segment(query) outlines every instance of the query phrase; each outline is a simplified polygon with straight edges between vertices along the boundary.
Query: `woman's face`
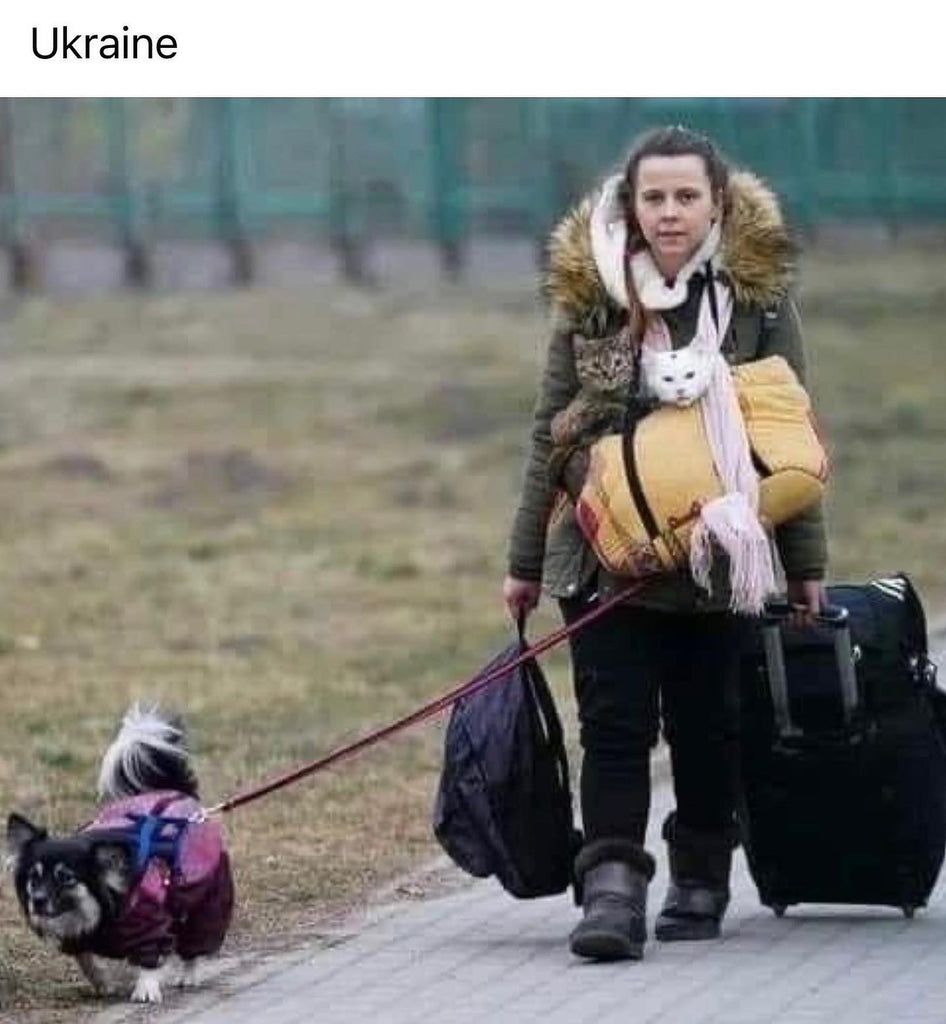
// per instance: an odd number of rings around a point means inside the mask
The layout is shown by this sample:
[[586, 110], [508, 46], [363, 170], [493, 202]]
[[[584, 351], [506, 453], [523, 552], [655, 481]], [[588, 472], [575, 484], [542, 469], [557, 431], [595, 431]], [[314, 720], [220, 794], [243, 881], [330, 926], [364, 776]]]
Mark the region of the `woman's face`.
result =
[[634, 203], [635, 213], [639, 227], [658, 267], [666, 277], [674, 277], [705, 239], [715, 218], [719, 216], [719, 204], [713, 194], [703, 157], [695, 154], [669, 156], [646, 156], [638, 164]]

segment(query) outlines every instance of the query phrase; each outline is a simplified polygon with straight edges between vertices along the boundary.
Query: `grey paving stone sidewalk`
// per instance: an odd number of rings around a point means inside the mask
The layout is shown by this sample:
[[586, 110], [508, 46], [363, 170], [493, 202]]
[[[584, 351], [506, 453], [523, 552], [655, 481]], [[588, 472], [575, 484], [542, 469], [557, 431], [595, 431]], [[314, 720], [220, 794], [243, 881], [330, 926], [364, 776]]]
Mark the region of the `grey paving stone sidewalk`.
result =
[[[648, 945], [643, 963], [585, 964], [570, 956], [565, 939], [578, 914], [566, 897], [518, 903], [491, 881], [469, 884], [444, 896], [412, 904], [377, 907], [354, 935], [332, 948], [304, 950], [282, 961], [219, 976], [207, 989], [179, 997], [154, 1019], [163, 1024], [289, 1024], [376, 1021], [393, 1024], [438, 1020], [452, 1024], [541, 1022], [548, 1024], [667, 1022], [671, 1024], [888, 1024], [943, 1024], [946, 1020], [946, 880], [941, 879], [928, 908], [909, 921], [893, 908], [793, 907], [781, 921], [761, 906], [740, 852], [737, 857], [733, 900], [720, 942]], [[651, 918], [665, 888], [668, 867], [656, 830], [671, 802], [670, 786], [664, 781], [655, 788], [650, 847], [660, 858], [652, 893]], [[101, 1016], [102, 1024], [138, 1018], [117, 1007]]]

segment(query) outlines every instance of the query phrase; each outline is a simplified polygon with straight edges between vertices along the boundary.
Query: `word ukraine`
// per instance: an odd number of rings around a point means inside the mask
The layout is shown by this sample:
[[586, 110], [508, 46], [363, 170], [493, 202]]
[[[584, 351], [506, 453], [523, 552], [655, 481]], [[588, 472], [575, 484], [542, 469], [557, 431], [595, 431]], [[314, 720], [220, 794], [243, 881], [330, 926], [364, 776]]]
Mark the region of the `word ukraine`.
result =
[[48, 39], [40, 37], [40, 30], [34, 26], [32, 30], [32, 48], [34, 56], [45, 61], [60, 56], [63, 60], [71, 57], [82, 59], [98, 58], [103, 59], [151, 59], [155, 58], [170, 59], [176, 55], [178, 45], [174, 36], [165, 34], [153, 39], [149, 34], [129, 34], [128, 26], [122, 26], [122, 34], [70, 34], [66, 24], [60, 30], [58, 26], [52, 28]]

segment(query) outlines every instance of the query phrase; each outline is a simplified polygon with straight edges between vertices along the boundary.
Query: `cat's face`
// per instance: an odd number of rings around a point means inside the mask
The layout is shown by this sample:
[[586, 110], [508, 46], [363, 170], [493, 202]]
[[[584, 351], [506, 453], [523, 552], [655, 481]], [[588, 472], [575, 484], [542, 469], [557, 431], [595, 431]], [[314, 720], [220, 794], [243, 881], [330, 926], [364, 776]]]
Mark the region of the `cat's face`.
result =
[[662, 403], [685, 407], [700, 399], [708, 388], [713, 368], [712, 355], [691, 346], [673, 351], [657, 351], [645, 350], [642, 361], [642, 369], [646, 390]]
[[574, 347], [577, 375], [583, 387], [600, 392], [614, 392], [627, 389], [634, 376], [634, 351], [625, 333], [615, 337], [601, 338], [586, 338], [576, 335]]

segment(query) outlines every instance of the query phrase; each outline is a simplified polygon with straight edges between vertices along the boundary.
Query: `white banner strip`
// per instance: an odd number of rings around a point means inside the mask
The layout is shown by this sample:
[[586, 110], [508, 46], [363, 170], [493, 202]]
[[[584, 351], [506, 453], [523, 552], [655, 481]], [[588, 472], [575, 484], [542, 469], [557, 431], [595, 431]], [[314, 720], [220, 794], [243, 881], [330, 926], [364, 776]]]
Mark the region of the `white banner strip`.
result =
[[599, 0], [592, 5], [531, 0], [477, 0], [469, 3], [426, 0], [326, 0], [301, 4], [278, 0], [256, 3], [167, 0], [152, 4], [112, 0], [41, 0], [32, 4], [7, 1], [0, 19], [0, 94], [11, 96], [450, 96], [664, 96], [935, 95], [944, 93], [942, 13], [938, 5], [909, 0], [884, 13], [808, 0], [776, 5], [734, 0], [723, 6], [696, 0], [661, 5]]

